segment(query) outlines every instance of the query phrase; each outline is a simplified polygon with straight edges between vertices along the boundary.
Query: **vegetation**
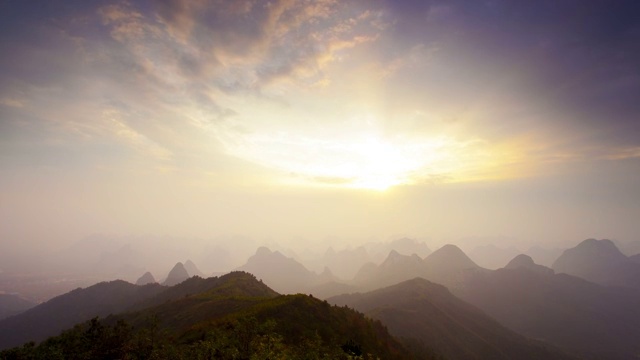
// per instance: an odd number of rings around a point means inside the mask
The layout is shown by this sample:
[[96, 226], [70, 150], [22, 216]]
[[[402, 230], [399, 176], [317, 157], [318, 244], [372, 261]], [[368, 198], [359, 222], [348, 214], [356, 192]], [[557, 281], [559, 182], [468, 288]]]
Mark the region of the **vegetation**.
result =
[[289, 343], [283, 335], [276, 331], [278, 327], [275, 321], [259, 322], [254, 318], [246, 318], [235, 321], [227, 321], [208, 331], [201, 338], [188, 341], [177, 341], [165, 332], [160, 332], [157, 327], [146, 327], [135, 330], [122, 319], [113, 326], [105, 325], [97, 317], [88, 322], [82, 325], [78, 325], [56, 337], [51, 338], [38, 345], [32, 342], [28, 343], [21, 347], [0, 352], [0, 359], [130, 359], [321, 359], [375, 359], [380, 357], [364, 353], [361, 345], [350, 339], [340, 346], [324, 343], [319, 335], [304, 338], [297, 346]]
[[219, 278], [215, 286], [204, 292], [192, 294], [138, 311], [100, 319], [96, 318], [72, 328], [37, 345], [32, 343], [0, 352], [0, 359], [235, 359], [409, 359], [414, 357], [398, 341], [391, 337], [381, 323], [365, 318], [362, 314], [348, 308], [335, 306], [306, 295], [274, 296], [272, 291], [248, 273], [237, 272]]

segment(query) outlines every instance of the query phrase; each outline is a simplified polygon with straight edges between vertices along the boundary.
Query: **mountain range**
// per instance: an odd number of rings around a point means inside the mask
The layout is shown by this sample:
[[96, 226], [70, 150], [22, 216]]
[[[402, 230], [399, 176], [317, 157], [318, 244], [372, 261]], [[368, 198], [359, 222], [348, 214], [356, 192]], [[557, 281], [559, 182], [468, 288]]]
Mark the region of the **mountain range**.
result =
[[507, 269], [516, 269], [523, 268], [533, 272], [538, 273], [544, 275], [553, 275], [555, 270], [542, 265], [536, 264], [530, 256], [523, 254], [519, 254], [510, 261], [504, 268]]
[[[640, 332], [640, 291], [632, 281], [637, 258], [624, 256], [611, 241], [589, 239], [566, 251], [558, 258], [553, 269], [538, 264], [528, 255], [518, 254], [501, 269], [491, 270], [479, 266], [455, 245], [446, 245], [424, 257], [391, 251], [381, 264], [371, 262], [363, 265], [351, 281], [341, 281], [327, 267], [321, 274], [311, 271], [294, 259], [263, 246], [240, 269], [245, 270], [218, 277], [204, 278], [188, 273], [188, 262], [175, 264], [163, 286], [154, 282], [137, 286], [123, 281], [103, 282], [87, 288], [75, 290], [0, 321], [0, 349], [44, 339], [70, 328], [61, 336], [35, 347], [45, 352], [77, 336], [86, 337], [98, 327], [112, 335], [129, 328], [125, 350], [137, 346], [157, 330], [166, 345], [180, 351], [190, 351], [205, 346], [238, 350], [240, 345], [232, 341], [241, 329], [253, 328], [251, 344], [301, 351], [295, 344], [301, 342], [343, 356], [348, 351], [360, 352], [366, 348], [390, 358], [541, 358], [634, 359], [640, 352], [637, 337]], [[353, 308], [380, 322], [369, 323], [344, 305]], [[318, 299], [320, 295], [339, 307], [333, 307]], [[224, 344], [210, 342], [217, 337], [227, 340]], [[360, 324], [351, 329], [344, 319]], [[146, 273], [140, 283], [154, 278]], [[279, 295], [300, 292], [313, 295]], [[385, 327], [397, 338], [388, 337]], [[91, 322], [71, 327], [94, 318]]]
[[97, 316], [104, 316], [123, 311], [140, 301], [150, 298], [160, 293], [166, 287], [156, 284], [150, 284], [142, 286], [137, 286], [121, 280], [102, 282], [84, 289], [80, 288], [59, 296], [19, 314], [0, 321], [0, 349], [19, 345], [28, 341], [40, 341], [76, 324]]
[[[421, 260], [416, 256], [405, 256], [393, 253], [380, 265], [369, 264], [362, 267], [352, 284], [362, 290], [370, 290], [419, 277], [444, 285], [455, 295], [479, 308], [508, 328], [528, 337], [539, 339], [573, 353], [589, 358], [626, 359], [640, 353], [636, 335], [640, 333], [640, 314], [637, 310], [640, 298], [636, 289], [629, 287], [607, 287], [567, 274], [555, 274], [559, 272], [536, 263], [527, 255], [518, 255], [502, 269], [488, 270], [477, 265], [455, 245], [446, 245]], [[610, 248], [610, 242], [605, 241], [603, 246], [596, 246], [591, 256], [595, 258], [612, 259], [605, 254], [617, 253]], [[610, 280], [617, 274], [623, 280], [628, 279], [626, 272], [607, 272]], [[616, 257], [620, 263], [628, 264], [631, 260], [624, 255]], [[601, 271], [608, 271], [609, 267], [594, 267]], [[581, 251], [585, 244], [580, 244], [577, 249]], [[594, 241], [586, 240], [587, 245]]]
[[526, 338], [506, 328], [475, 307], [459, 299], [443, 286], [433, 283], [421, 278], [416, 278], [392, 286], [361, 294], [342, 295], [328, 299], [330, 303], [352, 307], [385, 324], [392, 334], [406, 339], [412, 343], [424, 346], [447, 359], [570, 359], [571, 357], [558, 350]]
[[606, 240], [587, 239], [583, 241], [575, 247], [567, 250], [554, 262], [553, 269], [558, 273], [564, 273], [572, 275], [603, 285], [635, 287], [634, 288], [640, 289], [640, 264], [622, 253], [612, 241]]
[[453, 291], [457, 296], [481, 309], [507, 327], [521, 334], [562, 348], [567, 351], [591, 359], [631, 359], [640, 353], [640, 344], [637, 340], [637, 334], [640, 334], [640, 314], [637, 309], [640, 302], [640, 293], [637, 289], [618, 287], [606, 287], [566, 274], [554, 274], [550, 272], [524, 266], [500, 269], [491, 272], [479, 273], [466, 279], [464, 283]]
[[335, 295], [333, 288], [342, 290], [347, 288], [345, 284], [341, 284], [338, 278], [327, 268], [320, 274], [314, 272], [309, 270], [299, 262], [292, 258], [288, 257], [277, 251], [272, 251], [266, 247], [260, 247], [253, 256], [250, 257], [245, 264], [235, 270], [240, 271], [245, 271], [253, 274], [264, 281], [268, 286], [281, 293], [325, 293]]
[[369, 263], [363, 266], [351, 282], [355, 287], [366, 290], [370, 290], [394, 284], [417, 277], [421, 277], [439, 283], [445, 283], [449, 286], [461, 281], [468, 274], [476, 272], [484, 272], [489, 270], [482, 268], [476, 264], [461, 250], [456, 245], [445, 245], [423, 259], [416, 254], [410, 255], [402, 255], [395, 251], [391, 251], [386, 260], [379, 265]]
[[175, 294], [196, 291], [176, 298], [167, 298], [165, 293], [158, 294], [162, 299], [149, 302], [142, 308], [111, 316], [103, 320], [96, 318], [72, 328], [37, 345], [28, 345], [0, 352], [0, 358], [20, 359], [61, 357], [66, 358], [177, 358], [266, 359], [275, 358], [298, 359], [345, 359], [361, 358], [408, 359], [417, 358], [397, 340], [390, 335], [382, 324], [367, 318], [352, 309], [334, 306], [307, 295], [279, 295], [249, 273], [233, 272], [218, 278], [205, 279], [194, 277], [165, 291]]

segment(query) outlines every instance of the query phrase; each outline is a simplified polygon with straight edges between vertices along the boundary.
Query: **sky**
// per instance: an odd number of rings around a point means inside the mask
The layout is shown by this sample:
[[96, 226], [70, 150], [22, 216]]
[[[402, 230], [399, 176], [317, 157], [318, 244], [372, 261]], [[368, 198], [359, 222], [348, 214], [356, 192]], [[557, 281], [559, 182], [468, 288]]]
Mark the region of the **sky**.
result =
[[194, 241], [236, 236], [300, 246], [322, 246], [331, 240], [341, 245], [406, 236], [442, 243], [464, 238], [501, 238], [517, 244], [576, 244], [587, 237], [640, 241], [640, 4], [636, 1], [521, 0], [503, 1], [395, 1], [373, 0], [265, 1], [179, 0], [157, 1], [24, 1], [0, 0], [0, 246], [4, 254], [61, 247], [97, 233], [115, 236], [166, 236]]

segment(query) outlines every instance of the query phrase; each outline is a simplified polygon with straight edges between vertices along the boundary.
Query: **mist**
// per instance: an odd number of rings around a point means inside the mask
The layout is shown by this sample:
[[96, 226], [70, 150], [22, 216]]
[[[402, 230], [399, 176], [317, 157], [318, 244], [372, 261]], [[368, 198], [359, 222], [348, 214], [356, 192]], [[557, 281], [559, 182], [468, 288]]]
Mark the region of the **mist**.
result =
[[[218, 1], [214, 4], [181, 0], [69, 2], [54, 0], [44, 3], [0, 2], [0, 221], [0, 356], [56, 354], [122, 358], [164, 356], [170, 348], [188, 359], [210, 352], [243, 357], [292, 357], [308, 353], [355, 357], [370, 353], [381, 358], [469, 358], [628, 359], [640, 352], [631, 336], [640, 333], [640, 262], [640, 148], [639, 5], [632, 0], [577, 4], [570, 1], [503, 2], [451, 1]], [[88, 333], [104, 336], [81, 349]], [[159, 343], [144, 342], [160, 328]], [[68, 328], [67, 338], [45, 342]], [[31, 340], [35, 345], [11, 351]]]

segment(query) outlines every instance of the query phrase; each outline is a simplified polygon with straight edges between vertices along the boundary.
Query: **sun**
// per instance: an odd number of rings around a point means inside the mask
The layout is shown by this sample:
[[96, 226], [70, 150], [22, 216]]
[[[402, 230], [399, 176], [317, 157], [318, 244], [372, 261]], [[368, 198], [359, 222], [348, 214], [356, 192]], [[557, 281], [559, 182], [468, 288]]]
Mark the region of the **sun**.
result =
[[380, 136], [370, 135], [343, 141], [334, 141], [326, 145], [326, 151], [319, 152], [316, 157], [300, 168], [301, 173], [317, 174], [316, 178], [328, 177], [336, 179], [349, 179], [338, 186], [367, 190], [384, 191], [396, 186], [410, 184], [417, 182], [421, 176], [434, 171], [446, 171], [445, 167], [447, 163], [453, 163], [445, 155], [446, 142], [439, 139], [422, 139], [418, 141], [404, 138], [392, 140]]
[[402, 147], [393, 145], [392, 143], [374, 137], [370, 137], [358, 143], [353, 144], [349, 150], [354, 160], [351, 168], [353, 180], [351, 187], [383, 191], [407, 181], [406, 177], [406, 173], [416, 166], [415, 160], [411, 158], [410, 154], [404, 153]]
[[453, 139], [442, 135], [428, 136], [405, 135], [387, 136], [378, 131], [367, 132], [355, 131], [349, 132], [336, 132], [331, 135], [281, 131], [248, 133], [225, 144], [229, 153], [268, 168], [278, 170], [285, 176], [282, 180], [284, 184], [385, 191], [396, 186], [409, 185], [421, 182], [426, 178], [459, 172], [465, 163], [464, 159], [467, 145], [457, 142]]

